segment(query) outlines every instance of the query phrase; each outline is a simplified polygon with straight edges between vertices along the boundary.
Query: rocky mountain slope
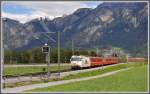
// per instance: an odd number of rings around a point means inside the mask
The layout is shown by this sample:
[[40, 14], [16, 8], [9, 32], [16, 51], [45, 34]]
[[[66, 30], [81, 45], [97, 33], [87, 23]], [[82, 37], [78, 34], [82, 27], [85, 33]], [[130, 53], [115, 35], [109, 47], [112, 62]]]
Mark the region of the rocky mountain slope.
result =
[[[106, 3], [101, 4], [94, 9], [88, 8], [81, 8], [77, 10], [73, 13], [69, 15], [63, 17], [59, 17], [52, 20], [51, 20], [47, 18], [40, 18], [34, 19], [24, 24], [22, 24], [17, 21], [7, 18], [3, 19], [4, 25], [3, 23], [4, 35], [5, 39], [4, 37], [5, 48], [7, 49], [11, 49], [18, 50], [27, 49], [38, 46], [41, 47], [47, 40], [52, 47], [56, 47], [57, 46], [57, 32], [59, 31], [61, 35], [61, 47], [71, 47], [71, 43], [73, 39], [74, 45], [75, 47], [80, 49], [85, 48], [104, 47], [108, 47], [113, 46], [118, 47], [129, 50], [137, 51], [142, 53], [146, 53], [147, 51], [148, 21], [148, 7], [147, 3], [142, 3], [138, 2], [134, 3], [121, 2], [119, 3], [115, 2], [111, 3], [108, 2]], [[56, 43], [51, 40], [53, 39], [56, 40]], [[47, 32], [51, 32], [52, 33], [47, 33]], [[48, 37], [50, 36], [52, 39]]]

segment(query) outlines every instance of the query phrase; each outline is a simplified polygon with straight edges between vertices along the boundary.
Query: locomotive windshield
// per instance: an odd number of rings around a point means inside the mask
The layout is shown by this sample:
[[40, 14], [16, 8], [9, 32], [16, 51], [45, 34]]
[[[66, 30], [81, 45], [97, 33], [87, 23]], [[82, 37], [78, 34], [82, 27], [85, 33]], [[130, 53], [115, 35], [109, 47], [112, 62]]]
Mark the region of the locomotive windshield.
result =
[[72, 59], [71, 57], [71, 61], [81, 61], [81, 58], [77, 57], [73, 57]]

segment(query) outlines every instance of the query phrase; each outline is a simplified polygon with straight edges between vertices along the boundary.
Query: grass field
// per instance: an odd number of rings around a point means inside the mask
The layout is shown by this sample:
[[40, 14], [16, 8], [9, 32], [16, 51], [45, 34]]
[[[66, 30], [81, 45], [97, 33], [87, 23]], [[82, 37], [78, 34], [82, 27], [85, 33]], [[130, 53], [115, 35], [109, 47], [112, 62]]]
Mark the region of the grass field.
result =
[[71, 79], [80, 78], [86, 77], [93, 76], [101, 74], [112, 71], [118, 70], [124, 68], [126, 68], [128, 64], [120, 64], [122, 65], [109, 66], [105, 68], [91, 71], [80, 73], [75, 74], [71, 74], [68, 76], [62, 77], [64, 78], [54, 79], [56, 78], [46, 80], [45, 82], [45, 80], [33, 81], [18, 82], [16, 83], [9, 83], [5, 84], [5, 87], [13, 87], [26, 85], [39, 83], [48, 82], [56, 81], [61, 80], [67, 80]]
[[[28, 67], [5, 67], [4, 69], [4, 73], [5, 77], [7, 75], [15, 75], [13, 76], [20, 75], [30, 73], [42, 72], [44, 67], [46, 70], [44, 71], [47, 71], [47, 67], [45, 66], [36, 66], [32, 67], [34, 66], [30, 66]], [[58, 66], [52, 66], [50, 67], [51, 69], [49, 70], [54, 71], [58, 70]], [[64, 66], [59, 67], [62, 69], [60, 70], [69, 69], [70, 69], [70, 66], [68, 65]]]
[[66, 84], [55, 86], [44, 88], [39, 88], [27, 91], [30, 92], [146, 92], [148, 87], [147, 76], [147, 65], [144, 65], [131, 63], [127, 65], [130, 66], [135, 66], [132, 69], [125, 71], [120, 72], [114, 75], [106, 77], [93, 79], [91, 80], [77, 82]]
[[71, 79], [80, 78], [92, 76], [98, 75], [109, 72], [125, 68], [130, 67], [142, 66], [144, 63], [140, 63], [142, 62], [138, 63], [123, 63], [120, 65], [111, 66], [101, 69], [91, 71], [87, 72], [83, 72], [75, 74], [71, 74], [68, 76], [62, 77], [64, 78], [56, 79], [49, 79], [45, 81], [46, 80], [42, 81], [44, 80], [36, 81], [29, 81], [23, 82], [11, 83], [5, 84], [5, 87], [13, 87], [26, 85], [39, 83], [48, 82], [62, 80], [67, 80]]
[[134, 62], [130, 63], [123, 63], [119, 65], [111, 66], [107, 67], [103, 69], [100, 69], [86, 72], [76, 74], [72, 74], [61, 79], [66, 80], [70, 79], [81, 78], [86, 77], [99, 75], [105, 73], [118, 70], [130, 67], [137, 67], [142, 66], [145, 64], [143, 62], [137, 63], [138, 62]]
[[111, 66], [101, 69], [91, 71], [83, 72], [76, 74], [72, 74], [61, 79], [66, 80], [73, 79], [87, 77], [94, 76], [98, 75], [109, 72], [122, 69], [125, 68], [129, 67], [127, 65], [129, 64], [121, 64], [119, 65]]

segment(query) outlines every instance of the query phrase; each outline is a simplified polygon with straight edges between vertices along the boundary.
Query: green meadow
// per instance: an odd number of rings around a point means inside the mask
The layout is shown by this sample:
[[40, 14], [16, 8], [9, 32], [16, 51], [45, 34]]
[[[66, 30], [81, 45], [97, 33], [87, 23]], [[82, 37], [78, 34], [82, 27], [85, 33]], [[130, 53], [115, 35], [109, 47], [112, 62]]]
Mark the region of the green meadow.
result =
[[[101, 78], [98, 78], [90, 80], [75, 82], [67, 84], [60, 85], [54, 86], [43, 88], [39, 88], [31, 90], [26, 91], [29, 92], [147, 92], [148, 88], [148, 75], [147, 70], [148, 72], [147, 64], [139, 63], [129, 63], [125, 66], [132, 68], [131, 69], [124, 71], [122, 71], [114, 75], [109, 76]], [[76, 74], [76, 76], [79, 76], [79, 74]], [[88, 74], [87, 72], [86, 74]]]

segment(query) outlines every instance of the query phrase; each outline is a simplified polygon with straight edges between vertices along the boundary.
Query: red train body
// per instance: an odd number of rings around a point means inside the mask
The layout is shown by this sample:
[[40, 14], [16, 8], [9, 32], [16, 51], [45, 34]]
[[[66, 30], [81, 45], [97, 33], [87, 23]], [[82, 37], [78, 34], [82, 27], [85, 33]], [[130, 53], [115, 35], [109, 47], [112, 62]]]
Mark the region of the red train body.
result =
[[105, 58], [99, 57], [90, 57], [91, 66], [104, 65], [113, 64], [117, 64], [118, 63], [118, 59], [114, 57], [109, 57]]
[[147, 60], [144, 58], [128, 58], [128, 62], [143, 62]]

